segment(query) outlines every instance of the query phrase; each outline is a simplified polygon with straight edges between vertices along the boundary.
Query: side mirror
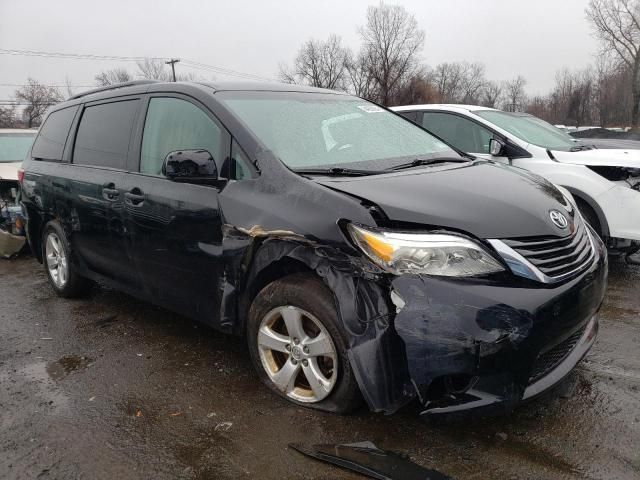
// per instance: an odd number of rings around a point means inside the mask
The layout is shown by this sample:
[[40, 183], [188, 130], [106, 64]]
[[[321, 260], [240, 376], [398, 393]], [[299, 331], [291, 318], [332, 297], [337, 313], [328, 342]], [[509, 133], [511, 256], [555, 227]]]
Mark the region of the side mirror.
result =
[[169, 179], [177, 182], [206, 184], [218, 180], [218, 174], [216, 165], [213, 156], [206, 150], [181, 150], [171, 152], [166, 156], [162, 168], [162, 173]]
[[493, 138], [490, 141], [489, 146], [489, 150], [491, 155], [494, 156], [504, 156], [504, 152], [505, 146], [500, 140]]

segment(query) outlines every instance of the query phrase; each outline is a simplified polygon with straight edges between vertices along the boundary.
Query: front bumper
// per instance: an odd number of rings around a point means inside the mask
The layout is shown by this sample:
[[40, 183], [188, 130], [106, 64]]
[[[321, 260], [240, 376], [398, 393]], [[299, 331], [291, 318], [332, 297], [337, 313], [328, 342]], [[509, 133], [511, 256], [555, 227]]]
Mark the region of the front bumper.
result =
[[617, 185], [596, 198], [597, 201], [604, 213], [608, 224], [610, 237], [631, 240], [640, 241], [640, 218], [636, 215], [629, 215], [629, 212], [636, 212], [640, 211], [640, 191], [631, 188], [624, 182], [613, 182]]
[[414, 398], [418, 398], [428, 415], [466, 411], [491, 406], [508, 412], [522, 401], [533, 397], [553, 387], [572, 370], [593, 344], [597, 330], [597, 314], [605, 294], [607, 279], [607, 258], [603, 243], [598, 239], [595, 246], [596, 254], [590, 267], [574, 278], [560, 284], [546, 284], [509, 275], [487, 279], [450, 279], [422, 276], [399, 276], [392, 279], [390, 299], [396, 310], [388, 329], [378, 321], [373, 323], [378, 333], [375, 340], [352, 345], [350, 357], [363, 394], [372, 409], [391, 413]]
[[[535, 380], [526, 387], [522, 396], [518, 401], [524, 401], [532, 399], [552, 389], [565, 379], [569, 374], [588, 352], [595, 342], [598, 330], [598, 318], [594, 315], [584, 329], [578, 330], [580, 334], [579, 339], [573, 348], [555, 362], [548, 372]], [[433, 415], [484, 409], [491, 407], [504, 407], [513, 406], [513, 399], [506, 399], [500, 396], [482, 391], [477, 384], [464, 393], [465, 400], [457, 402], [449, 406], [426, 409], [423, 413]]]

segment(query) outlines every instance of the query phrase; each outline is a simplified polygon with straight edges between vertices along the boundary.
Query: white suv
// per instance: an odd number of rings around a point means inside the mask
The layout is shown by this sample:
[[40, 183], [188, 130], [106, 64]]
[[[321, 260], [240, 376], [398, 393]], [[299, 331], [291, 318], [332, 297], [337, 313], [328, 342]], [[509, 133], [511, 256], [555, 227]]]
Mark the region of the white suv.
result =
[[546, 178], [553, 183], [564, 187], [572, 193], [583, 215], [613, 250], [630, 253], [640, 248], [640, 150], [600, 149], [581, 143], [547, 122], [525, 113], [511, 113], [479, 106], [430, 104], [398, 107], [392, 109], [423, 127], [459, 149], [475, 156], [505, 163], [527, 169]]

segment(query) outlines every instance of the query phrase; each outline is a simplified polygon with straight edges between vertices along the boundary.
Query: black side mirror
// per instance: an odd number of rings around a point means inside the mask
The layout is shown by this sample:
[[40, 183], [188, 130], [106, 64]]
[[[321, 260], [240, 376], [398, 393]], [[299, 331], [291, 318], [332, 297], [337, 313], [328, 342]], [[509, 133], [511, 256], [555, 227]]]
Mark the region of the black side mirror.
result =
[[493, 156], [504, 156], [505, 146], [503, 142], [497, 139], [493, 138], [490, 140], [489, 147], [489, 153]]
[[214, 158], [208, 150], [182, 150], [170, 152], [165, 159], [162, 168], [162, 173], [169, 179], [177, 182], [192, 183], [200, 183], [204, 184], [213, 182], [218, 180], [218, 173]]

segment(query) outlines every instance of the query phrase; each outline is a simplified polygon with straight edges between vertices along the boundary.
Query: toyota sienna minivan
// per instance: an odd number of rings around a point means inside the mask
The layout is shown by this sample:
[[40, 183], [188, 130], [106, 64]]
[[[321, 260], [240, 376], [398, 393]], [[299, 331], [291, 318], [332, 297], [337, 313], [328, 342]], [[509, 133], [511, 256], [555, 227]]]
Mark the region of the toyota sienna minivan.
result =
[[23, 206], [31, 249], [44, 266], [53, 290], [65, 298], [87, 293], [93, 282], [106, 284], [229, 333], [245, 336], [258, 377], [275, 393], [296, 404], [341, 413], [352, 411], [364, 399], [371, 410], [391, 413], [416, 398], [429, 415], [479, 409], [507, 411], [519, 403], [553, 387], [572, 370], [593, 344], [597, 330], [597, 313], [606, 288], [607, 258], [603, 245], [578, 212], [572, 200], [547, 181], [529, 172], [462, 154], [404, 118], [381, 107], [345, 93], [293, 85], [164, 83], [146, 81], [117, 85], [81, 94], [53, 107], [44, 122], [21, 172]]

